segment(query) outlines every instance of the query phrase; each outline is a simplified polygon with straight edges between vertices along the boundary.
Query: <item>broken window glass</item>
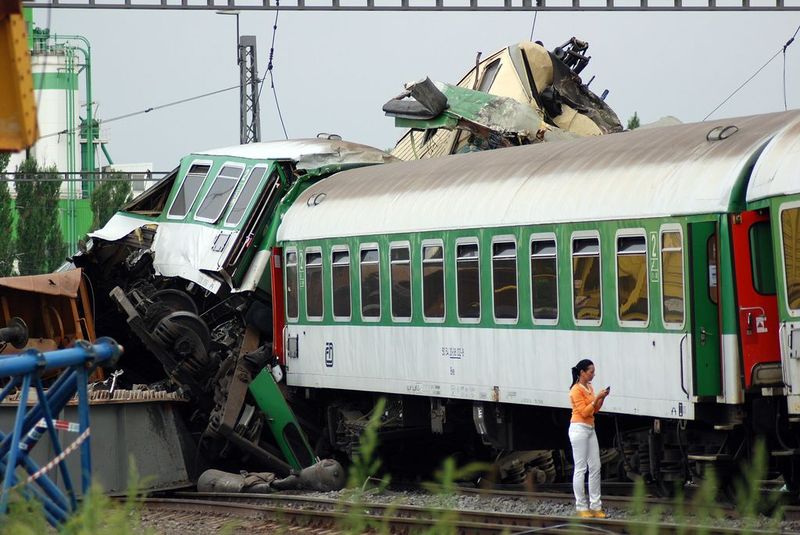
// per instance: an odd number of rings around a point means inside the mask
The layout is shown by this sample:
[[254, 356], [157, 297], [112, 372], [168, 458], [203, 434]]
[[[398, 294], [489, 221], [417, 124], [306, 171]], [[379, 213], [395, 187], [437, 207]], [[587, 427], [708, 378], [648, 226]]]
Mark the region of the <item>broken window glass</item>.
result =
[[173, 218], [181, 218], [186, 216], [194, 202], [201, 188], [210, 169], [210, 164], [192, 164], [185, 177], [180, 189], [177, 194], [167, 215]]
[[225, 165], [220, 170], [206, 194], [195, 216], [195, 219], [211, 223], [216, 222], [221, 215], [236, 187], [244, 169], [240, 166]]

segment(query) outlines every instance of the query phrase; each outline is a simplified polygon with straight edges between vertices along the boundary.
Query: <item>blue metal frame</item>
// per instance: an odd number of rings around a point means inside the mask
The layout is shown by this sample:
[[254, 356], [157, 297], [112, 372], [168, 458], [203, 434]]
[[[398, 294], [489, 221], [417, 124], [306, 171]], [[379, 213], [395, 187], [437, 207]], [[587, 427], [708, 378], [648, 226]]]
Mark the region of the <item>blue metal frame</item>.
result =
[[[123, 350], [112, 338], [100, 338], [93, 344], [78, 340], [72, 348], [43, 353], [36, 350], [28, 350], [18, 355], [0, 358], [0, 378], [10, 378], [0, 393], [0, 403], [19, 386], [20, 396], [15, 423], [10, 435], [0, 431], [0, 473], [4, 474], [0, 496], [0, 515], [6, 514], [11, 490], [18, 489], [22, 496], [39, 500], [43, 505], [47, 520], [54, 527], [65, 522], [69, 514], [77, 510], [77, 501], [73, 483], [66, 466], [66, 459], [61, 459], [58, 463], [66, 493], [59, 489], [46, 473], [35, 479], [36, 486], [18, 482], [19, 467], [31, 476], [41, 469], [28, 455], [43, 434], [35, 428], [43, 419], [57, 458], [63, 452], [54, 423], [54, 418], [77, 393], [80, 435], [89, 430], [89, 401], [87, 383], [92, 371], [100, 364], [115, 362]], [[88, 435], [80, 446], [81, 486], [83, 494], [87, 493], [91, 484], [91, 456], [90, 441]], [[42, 371], [64, 370], [46, 392], [40, 378]], [[32, 386], [36, 389], [38, 401], [28, 408], [29, 391]]]

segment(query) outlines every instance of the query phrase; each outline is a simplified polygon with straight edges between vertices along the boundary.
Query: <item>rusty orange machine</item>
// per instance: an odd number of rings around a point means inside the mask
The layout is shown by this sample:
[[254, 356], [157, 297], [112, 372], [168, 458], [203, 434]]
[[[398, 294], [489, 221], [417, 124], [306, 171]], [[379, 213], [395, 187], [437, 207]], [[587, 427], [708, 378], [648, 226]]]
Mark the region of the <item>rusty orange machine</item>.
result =
[[16, 353], [23, 349], [33, 348], [43, 352], [68, 347], [77, 339], [95, 341], [93, 301], [81, 268], [69, 271], [39, 275], [0, 278], [0, 326], [9, 331], [4, 346], [0, 346], [1, 354]]

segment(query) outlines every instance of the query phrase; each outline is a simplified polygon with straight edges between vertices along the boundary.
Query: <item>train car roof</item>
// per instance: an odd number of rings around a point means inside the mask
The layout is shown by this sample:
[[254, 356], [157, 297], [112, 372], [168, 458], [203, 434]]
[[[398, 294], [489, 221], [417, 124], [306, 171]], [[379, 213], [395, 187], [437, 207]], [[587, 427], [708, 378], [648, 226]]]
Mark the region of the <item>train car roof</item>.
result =
[[759, 158], [753, 171], [747, 190], [747, 202], [755, 201], [775, 196], [800, 193], [800, 120], [797, 120], [780, 131], [768, 144]]
[[[579, 221], [609, 220], [726, 212], [742, 203], [743, 182], [763, 146], [782, 129], [800, 118], [800, 110], [634, 131], [573, 140], [532, 145], [356, 169], [338, 173], [310, 187], [286, 213], [278, 233], [278, 240], [298, 240], [340, 236], [371, 235], [416, 231], [506, 226]], [[712, 137], [730, 125], [719, 141]]]
[[193, 153], [193, 155], [226, 156], [259, 160], [286, 160], [296, 162], [297, 169], [312, 169], [319, 168], [329, 165], [360, 165], [384, 163], [396, 160], [384, 151], [369, 146], [345, 141], [339, 139], [309, 138], [305, 139], [253, 143], [209, 150]]

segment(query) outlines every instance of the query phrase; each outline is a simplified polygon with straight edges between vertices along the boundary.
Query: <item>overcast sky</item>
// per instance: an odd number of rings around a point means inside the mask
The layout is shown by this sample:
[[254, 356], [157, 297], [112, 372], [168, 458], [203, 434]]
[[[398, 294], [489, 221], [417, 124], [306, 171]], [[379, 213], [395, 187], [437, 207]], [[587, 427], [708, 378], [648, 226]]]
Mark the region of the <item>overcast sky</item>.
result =
[[[530, 36], [533, 13], [391, 13], [285, 12], [279, 14], [274, 63], [275, 86], [290, 138], [313, 137], [319, 132], [334, 132], [349, 140], [389, 149], [402, 132], [381, 111], [382, 104], [401, 91], [404, 82], [429, 77], [454, 84], [474, 63], [477, 50], [486, 55]], [[609, 88], [608, 102], [624, 123], [636, 110], [644, 123], [670, 114], [685, 122], [699, 121], [782, 47], [800, 24], [800, 12], [700, 13], [639, 13], [545, 12], [538, 15], [534, 37], [551, 49], [574, 36], [589, 42], [592, 60], [582, 74], [584, 81], [596, 75], [591, 87], [598, 94]], [[239, 84], [236, 58], [235, 17], [219, 15], [211, 11], [160, 11], [51, 9], [48, 20], [52, 33], [84, 35], [92, 44], [94, 98], [101, 120]], [[238, 91], [234, 90], [196, 101], [110, 123], [102, 129], [116, 163], [153, 162], [157, 170], [170, 170], [182, 156], [193, 151], [239, 144]], [[784, 110], [783, 62], [780, 56], [714, 115], [712, 119]], [[241, 33], [258, 36], [259, 75], [265, 73], [275, 12], [247, 12], [240, 14]], [[800, 107], [800, 38], [786, 53], [786, 84], [789, 109]], [[261, 98], [262, 140], [283, 139], [271, 91], [267, 84]], [[39, 8], [33, 13], [38, 26], [47, 25], [48, 11]]]

